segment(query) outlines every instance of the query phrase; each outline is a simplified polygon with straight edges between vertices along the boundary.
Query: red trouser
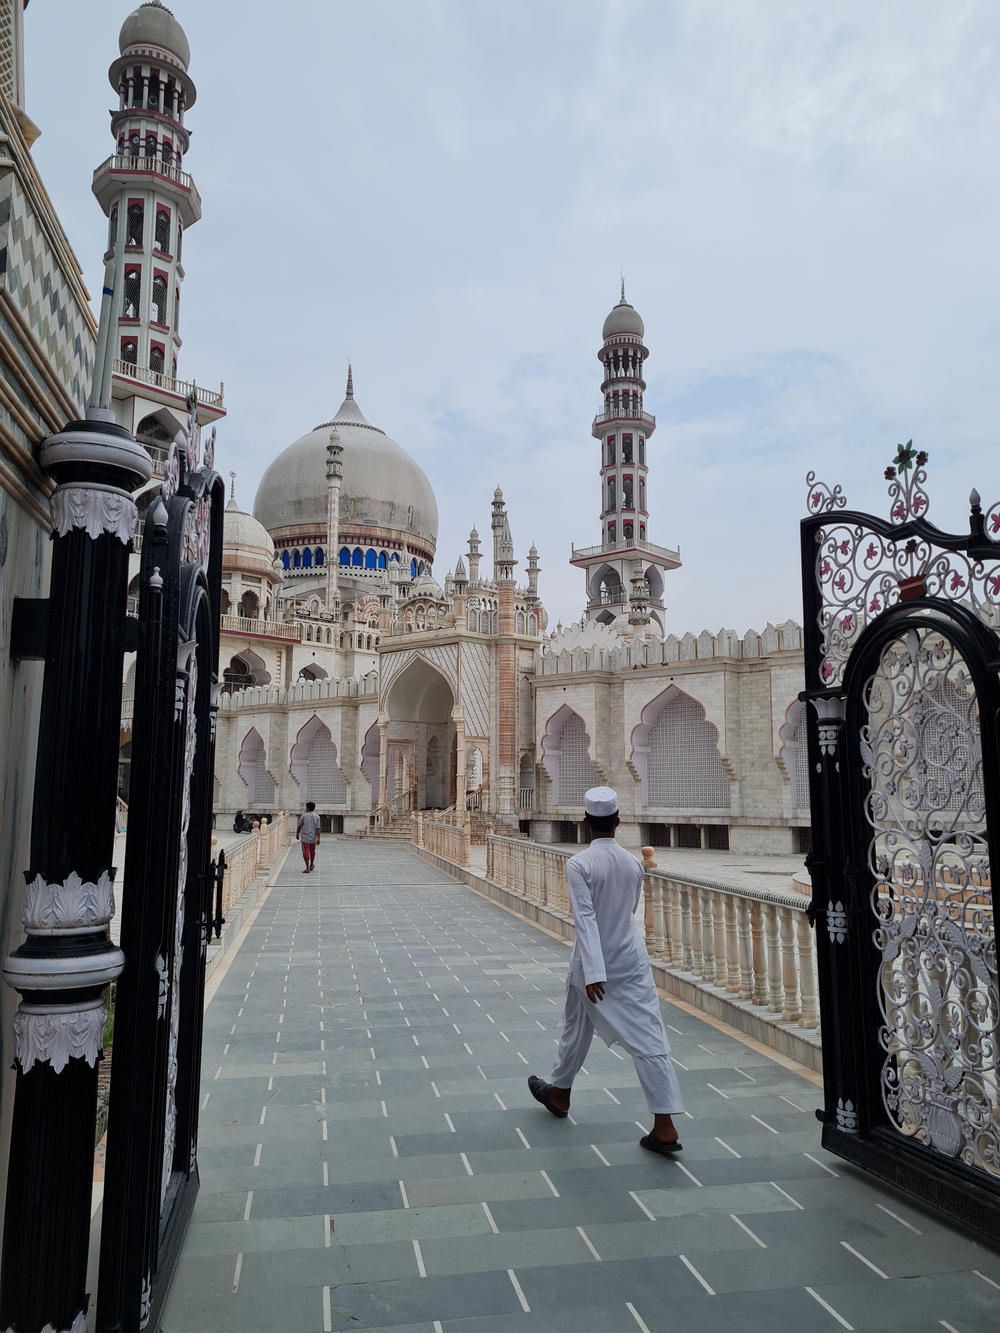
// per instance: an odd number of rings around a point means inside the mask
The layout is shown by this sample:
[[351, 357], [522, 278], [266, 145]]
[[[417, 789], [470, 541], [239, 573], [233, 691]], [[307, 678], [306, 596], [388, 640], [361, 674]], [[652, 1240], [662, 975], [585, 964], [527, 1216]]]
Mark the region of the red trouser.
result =
[[316, 843], [309, 843], [302, 841], [301, 845], [304, 862], [307, 867], [313, 866], [316, 848]]

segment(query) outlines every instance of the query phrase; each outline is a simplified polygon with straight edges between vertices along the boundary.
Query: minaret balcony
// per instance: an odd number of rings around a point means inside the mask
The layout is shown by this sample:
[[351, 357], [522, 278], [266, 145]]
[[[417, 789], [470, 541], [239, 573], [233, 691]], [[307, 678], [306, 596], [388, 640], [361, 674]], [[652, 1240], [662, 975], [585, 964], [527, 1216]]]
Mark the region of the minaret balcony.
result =
[[188, 227], [201, 218], [202, 212], [201, 199], [191, 175], [172, 163], [155, 156], [132, 156], [128, 154], [114, 154], [94, 171], [92, 190], [106, 213], [122, 185], [121, 174], [137, 179], [147, 176], [149, 186], [169, 184], [178, 201], [184, 226]]
[[[115, 357], [112, 362], [112, 394], [115, 399], [123, 399], [134, 396], [151, 398], [174, 410], [186, 410], [186, 403], [192, 388], [192, 382], [176, 379], [162, 372], [158, 372]], [[197, 386], [198, 421], [200, 425], [211, 424], [227, 414], [223, 402], [223, 389], [221, 383], [218, 392]]]
[[615, 409], [610, 409], [596, 415], [593, 420], [592, 427], [592, 435], [601, 439], [607, 426], [619, 422], [627, 424], [632, 423], [638, 423], [640, 428], [644, 428], [647, 437], [652, 434], [656, 427], [656, 421], [653, 415], [643, 410], [636, 410], [622, 406]]
[[585, 565], [603, 557], [611, 556], [624, 552], [634, 552], [644, 556], [648, 556], [655, 562], [668, 567], [680, 567], [681, 561], [679, 549], [675, 550], [663, 547], [644, 539], [624, 538], [617, 541], [606, 542], [599, 545], [582, 548], [571, 547], [571, 565]]

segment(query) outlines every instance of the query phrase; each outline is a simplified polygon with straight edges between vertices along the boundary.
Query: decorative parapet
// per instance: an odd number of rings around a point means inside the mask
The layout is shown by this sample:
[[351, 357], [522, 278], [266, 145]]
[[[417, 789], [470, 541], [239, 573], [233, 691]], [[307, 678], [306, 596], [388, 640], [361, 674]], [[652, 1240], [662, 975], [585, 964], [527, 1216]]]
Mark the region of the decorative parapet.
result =
[[702, 662], [725, 660], [761, 660], [779, 652], [802, 652], [802, 627], [790, 620], [779, 626], [768, 624], [760, 633], [749, 629], [741, 638], [732, 630], [722, 629], [714, 634], [706, 630], [697, 636], [689, 633], [681, 637], [669, 635], [663, 641], [632, 646], [621, 640], [621, 647], [597, 645], [558, 649], [557, 643], [544, 642], [538, 651], [537, 675], [544, 676], [576, 672], [625, 672], [633, 669], [697, 661]]
[[219, 704], [220, 710], [233, 712], [242, 709], [255, 709], [268, 706], [283, 706], [344, 698], [361, 698], [370, 696], [377, 699], [378, 693], [378, 675], [374, 670], [360, 677], [334, 678], [319, 681], [301, 682], [285, 689], [272, 686], [255, 686], [220, 696]]

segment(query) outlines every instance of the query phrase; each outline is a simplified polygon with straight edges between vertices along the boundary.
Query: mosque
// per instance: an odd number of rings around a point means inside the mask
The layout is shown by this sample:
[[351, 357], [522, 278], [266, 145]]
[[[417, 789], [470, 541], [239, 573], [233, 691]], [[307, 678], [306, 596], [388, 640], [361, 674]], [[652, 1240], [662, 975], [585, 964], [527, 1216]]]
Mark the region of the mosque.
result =
[[523, 586], [514, 578], [517, 554], [503, 490], [496, 488], [491, 506], [492, 561], [485, 566], [477, 529], [440, 583], [434, 576], [438, 513], [432, 486], [414, 458], [362, 414], [349, 367], [344, 400], [333, 416], [278, 453], [264, 474], [250, 514], [231, 495], [225, 517], [220, 705], [216, 757], [216, 809], [219, 822], [240, 809], [264, 813], [314, 800], [326, 830], [360, 834], [379, 824], [405, 831], [415, 810], [467, 812], [474, 829], [513, 830], [548, 843], [582, 837], [582, 795], [588, 786], [608, 782], [621, 792], [624, 842], [768, 852], [805, 851], [809, 825], [800, 628], [792, 622], [757, 632], [666, 636], [664, 580], [681, 565], [679, 552], [652, 541], [648, 492], [650, 443], [657, 422], [644, 406], [645, 329], [623, 286], [600, 332], [600, 409], [592, 421], [602, 539], [571, 551], [571, 563], [585, 574], [584, 603], [580, 623], [552, 630], [539, 593], [539, 551], [528, 550]]

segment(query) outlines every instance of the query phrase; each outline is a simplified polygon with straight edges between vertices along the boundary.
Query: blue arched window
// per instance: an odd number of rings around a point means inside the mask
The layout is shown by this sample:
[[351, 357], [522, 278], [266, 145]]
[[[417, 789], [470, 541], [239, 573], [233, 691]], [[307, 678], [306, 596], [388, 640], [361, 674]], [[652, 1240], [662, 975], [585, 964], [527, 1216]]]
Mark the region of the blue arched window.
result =
[[282, 552], [282, 565], [285, 570], [288, 570], [290, 566], [290, 556], [287, 549]]
[[324, 553], [322, 548], [317, 548], [314, 554], [314, 562], [316, 566], [324, 566]]
[[364, 554], [361, 548], [355, 548], [352, 558], [352, 567], [363, 567], [364, 559]]
[[416, 578], [417, 564], [415, 558], [411, 558], [410, 566], [411, 578]]
[[302, 566], [305, 568], [312, 568], [312, 550], [306, 547], [302, 556]]
[[339, 551], [339, 562], [340, 566], [345, 567], [350, 565], [350, 552], [348, 548], [344, 547]]
[[400, 561], [399, 552], [394, 552], [391, 557], [391, 561], [398, 564]]
[[366, 553], [365, 558], [365, 569], [375, 570], [377, 566], [377, 558], [376, 553], [373, 549], [369, 549]]
[[383, 551], [379, 553], [378, 560], [378, 569], [386, 569], [387, 565], [386, 553]]
[[293, 558], [292, 562], [293, 568], [301, 568], [301, 553], [296, 549], [293, 554]]

